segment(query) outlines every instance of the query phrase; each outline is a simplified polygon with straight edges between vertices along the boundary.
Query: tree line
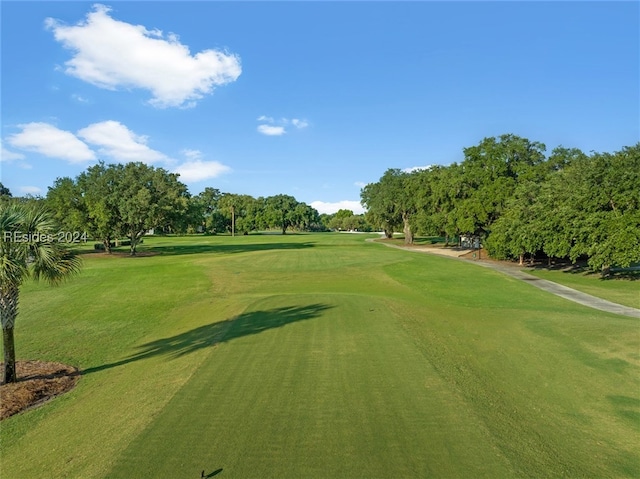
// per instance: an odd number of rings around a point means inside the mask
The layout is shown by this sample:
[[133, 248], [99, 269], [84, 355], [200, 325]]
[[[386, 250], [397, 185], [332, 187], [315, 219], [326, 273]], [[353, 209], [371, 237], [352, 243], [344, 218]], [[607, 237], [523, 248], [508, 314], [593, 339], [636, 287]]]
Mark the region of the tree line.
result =
[[[165, 233], [245, 234], [252, 231], [277, 228], [284, 234], [290, 230], [308, 231], [349, 230], [367, 231], [383, 230], [388, 238], [396, 231], [403, 231], [406, 244], [411, 244], [415, 235], [443, 236], [447, 244], [464, 235], [478, 238], [493, 258], [523, 260], [538, 257], [566, 259], [574, 262], [584, 258], [592, 269], [607, 271], [610, 266], [626, 267], [640, 261], [640, 144], [611, 153], [585, 153], [575, 148], [557, 147], [546, 157], [544, 144], [509, 134], [484, 139], [477, 145], [463, 149], [464, 160], [447, 166], [438, 165], [411, 172], [388, 169], [377, 182], [366, 185], [361, 191], [361, 202], [368, 212], [356, 216], [351, 210], [341, 210], [331, 215], [324, 214], [288, 195], [260, 197], [222, 192], [211, 186], [193, 197], [176, 174], [141, 163], [106, 165], [102, 162], [90, 167], [74, 179], [67, 177], [57, 179], [43, 200], [63, 229], [85, 231], [109, 251], [118, 239], [127, 237], [132, 255], [144, 235], [151, 229]], [[0, 184], [0, 200], [10, 198], [11, 192]]]
[[249, 195], [224, 192], [212, 187], [206, 187], [201, 193], [192, 196], [177, 175], [142, 163], [114, 164], [106, 165], [102, 161], [84, 171], [74, 179], [67, 177], [57, 178], [44, 197], [14, 198], [8, 188], [0, 183], [0, 202], [40, 202], [50, 211], [62, 230], [87, 232], [88, 236], [101, 243], [104, 250], [110, 253], [114, 245], [127, 243], [133, 255], [144, 234], [151, 230], [161, 233], [186, 234], [200, 233], [211, 234], [246, 234], [253, 231], [279, 229], [284, 235], [288, 231], [322, 231], [339, 230], [372, 231], [373, 227], [362, 214], [355, 214], [350, 210], [342, 209], [333, 214], [319, 214], [317, 210], [292, 196], [283, 194], [255, 198]]
[[394, 231], [403, 231], [406, 244], [411, 244], [415, 234], [443, 236], [448, 244], [454, 238], [467, 235], [479, 238], [489, 254], [496, 259], [517, 259], [522, 263], [526, 257], [541, 257], [565, 259], [575, 262], [584, 258], [591, 269], [606, 272], [612, 266], [627, 267], [640, 261], [640, 144], [611, 153], [585, 153], [575, 148], [558, 147], [545, 157], [545, 145], [511, 134], [486, 138], [477, 145], [463, 149], [464, 161], [446, 166], [433, 166], [413, 172], [388, 169], [377, 182], [366, 185], [361, 192], [361, 202], [367, 209], [366, 219], [391, 237]]
[[143, 236], [152, 228], [155, 232], [180, 234], [191, 233], [202, 233], [215, 234], [221, 233], [242, 234], [257, 230], [278, 229], [283, 234], [290, 230], [311, 231], [324, 229], [318, 211], [289, 195], [282, 194], [256, 198], [248, 195], [225, 193], [216, 188], [208, 187], [198, 195], [192, 196], [185, 185], [179, 181], [179, 175], [138, 162], [106, 165], [101, 162], [89, 168], [74, 179], [67, 177], [57, 179], [46, 195], [45, 201], [62, 227], [70, 230], [81, 229], [103, 244], [105, 251], [110, 252], [115, 240], [124, 237], [129, 241], [132, 256]]

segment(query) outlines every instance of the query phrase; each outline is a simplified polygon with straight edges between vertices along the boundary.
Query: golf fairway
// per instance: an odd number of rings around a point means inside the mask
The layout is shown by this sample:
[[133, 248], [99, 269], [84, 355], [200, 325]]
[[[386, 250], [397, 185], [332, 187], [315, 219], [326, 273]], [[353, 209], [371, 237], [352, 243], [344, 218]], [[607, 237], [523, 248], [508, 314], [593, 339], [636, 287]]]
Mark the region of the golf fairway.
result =
[[82, 276], [57, 289], [30, 284], [24, 288], [16, 337], [18, 357], [59, 360], [79, 366], [85, 373], [75, 390], [37, 409], [2, 421], [2, 478], [42, 477], [115, 478], [196, 478], [204, 476], [224, 478], [403, 478], [638, 477], [640, 473], [640, 335], [637, 320], [591, 310], [472, 264], [365, 243], [362, 235], [311, 234], [279, 236], [151, 238], [144, 245], [153, 256], [134, 258], [87, 255]]

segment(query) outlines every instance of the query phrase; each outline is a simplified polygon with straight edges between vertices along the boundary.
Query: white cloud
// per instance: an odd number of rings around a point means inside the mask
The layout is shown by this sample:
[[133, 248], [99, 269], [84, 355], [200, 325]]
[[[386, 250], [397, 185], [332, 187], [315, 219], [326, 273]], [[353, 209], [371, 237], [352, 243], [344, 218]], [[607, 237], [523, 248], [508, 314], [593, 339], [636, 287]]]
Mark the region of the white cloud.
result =
[[22, 130], [22, 132], [8, 136], [8, 143], [15, 148], [36, 152], [48, 157], [63, 159], [71, 163], [81, 163], [94, 160], [96, 159], [95, 153], [83, 142], [72, 133], [68, 131], [61, 130], [54, 126], [46, 123], [41, 123], [33, 122], [28, 124], [18, 125]]
[[189, 149], [183, 149], [182, 152], [185, 157], [193, 161], [202, 159], [203, 156], [201, 151], [197, 150]]
[[257, 118], [257, 121], [263, 122], [263, 124], [259, 125], [257, 129], [260, 133], [270, 136], [279, 136], [287, 133], [286, 126], [291, 125], [298, 129], [302, 129], [308, 127], [309, 123], [308, 121], [296, 118], [290, 119], [284, 117], [276, 121], [273, 117], [262, 115]]
[[362, 182], [356, 182], [353, 184], [359, 188], [364, 188], [366, 185], [366, 183]]
[[182, 164], [175, 169], [174, 172], [180, 174], [180, 180], [188, 183], [200, 181], [217, 177], [232, 170], [227, 166], [215, 161], [209, 161], [195, 160], [193, 161], [188, 161]]
[[432, 165], [427, 165], [425, 166], [416, 166], [403, 169], [402, 168], [402, 172], [408, 173], [412, 173], [418, 171], [424, 170], [428, 170], [432, 168], [434, 166]]
[[0, 140], [0, 162], [8, 163], [12, 163], [16, 166], [22, 169], [32, 169], [32, 165], [23, 160], [26, 158], [24, 154], [11, 151], [5, 148]]
[[332, 214], [337, 212], [338, 210], [343, 209], [350, 210], [354, 212], [354, 214], [363, 214], [365, 210], [359, 201], [345, 200], [337, 202], [330, 202], [314, 201], [309, 205], [314, 208], [321, 214]]
[[282, 135], [286, 132], [284, 127], [280, 126], [275, 126], [264, 124], [262, 124], [257, 127], [257, 131], [265, 135], [270, 136], [278, 136]]
[[89, 103], [89, 100], [85, 98], [78, 94], [72, 94], [71, 97], [74, 100], [80, 103]]
[[27, 195], [38, 195], [42, 193], [42, 189], [38, 187], [34, 186], [22, 186], [17, 188], [20, 194]]
[[1, 147], [0, 160], [0, 162], [8, 162], [17, 161], [25, 159], [25, 155], [7, 150], [4, 146], [3, 144]]
[[[125, 163], [138, 161], [150, 164], [160, 162], [172, 164], [173, 160], [166, 155], [147, 146], [148, 136], [138, 135], [118, 121], [110, 120], [92, 124], [78, 131], [76, 135], [68, 131], [61, 130], [54, 126], [46, 123], [31, 123], [24, 125], [19, 125], [23, 131], [9, 136], [7, 140], [10, 145], [16, 148], [36, 152], [49, 157], [66, 160], [72, 163], [78, 163], [96, 160], [96, 154], [87, 144], [97, 147], [97, 152], [102, 156], [114, 161]], [[9, 151], [2, 147], [2, 161], [8, 161], [25, 158], [22, 154]], [[201, 158], [201, 153], [196, 150], [184, 150], [183, 152], [188, 159], [195, 160]], [[30, 169], [30, 164], [18, 165]]]
[[114, 90], [120, 88], [138, 88], [149, 90], [153, 96], [149, 103], [157, 107], [192, 106], [205, 95], [212, 93], [215, 87], [235, 81], [241, 73], [240, 59], [237, 55], [210, 49], [191, 55], [189, 47], [180, 43], [178, 36], [171, 33], [165, 36], [160, 30], [149, 30], [141, 25], [135, 25], [113, 19], [109, 16], [110, 8], [97, 3], [83, 21], [73, 26], [64, 25], [52, 18], [45, 19], [45, 26], [52, 31], [56, 40], [73, 53], [73, 57], [65, 63], [65, 73], [102, 88]]
[[125, 163], [138, 161], [146, 163], [151, 163], [169, 161], [168, 157], [162, 153], [152, 149], [147, 146], [148, 137], [136, 134], [118, 121], [111, 120], [92, 124], [78, 131], [78, 136], [87, 142], [99, 147], [99, 153], [116, 161]]
[[310, 124], [305, 120], [303, 120], [295, 118], [291, 120], [291, 122], [296, 128], [301, 129], [305, 128]]

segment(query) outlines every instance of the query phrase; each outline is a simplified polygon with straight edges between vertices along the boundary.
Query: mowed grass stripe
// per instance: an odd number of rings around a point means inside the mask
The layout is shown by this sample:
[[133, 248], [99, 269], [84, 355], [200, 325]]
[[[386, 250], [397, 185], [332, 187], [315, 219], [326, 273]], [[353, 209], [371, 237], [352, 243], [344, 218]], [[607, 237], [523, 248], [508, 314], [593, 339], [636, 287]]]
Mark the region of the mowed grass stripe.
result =
[[[509, 475], [509, 466], [493, 446], [483, 425], [463, 403], [450, 396], [447, 386], [401, 330], [385, 301], [359, 296], [302, 295], [295, 300], [288, 295], [272, 297], [256, 303], [246, 315], [256, 321], [273, 322], [275, 327], [266, 327], [257, 335], [244, 335], [232, 327], [229, 333], [232, 339], [217, 349], [167, 405], [162, 413], [125, 452], [109, 477], [136, 477], [143, 472], [153, 477], [189, 477], [204, 469], [208, 472], [223, 469], [225, 477], [251, 478], [256, 477], [425, 477], [446, 475], [450, 477], [491, 477]], [[281, 312], [310, 312], [311, 318], [279, 325], [276, 316]]]
[[[557, 298], [517, 281], [494, 281], [501, 277], [492, 271], [472, 277], [458, 276], [459, 284], [465, 286], [459, 305], [440, 300], [438, 284], [432, 282], [424, 264], [416, 263], [385, 267], [388, 273], [405, 283], [429, 284], [432, 288], [424, 292], [428, 314], [423, 314], [411, 303], [395, 303], [396, 313], [416, 345], [444, 379], [455, 388], [491, 432], [495, 443], [512, 464], [517, 477], [636, 477], [640, 472], [640, 457], [637, 452], [640, 442], [640, 363], [639, 359], [640, 331], [636, 320], [597, 311]], [[499, 284], [502, 288], [492, 293], [489, 289]], [[440, 273], [433, 271], [430, 275], [437, 277]], [[625, 413], [622, 402], [629, 406]]]
[[[0, 428], [2, 438], [2, 460], [0, 464], [0, 478], [17, 478], [42, 476], [54, 478], [100, 478], [111, 466], [115, 454], [127, 445], [164, 405], [210, 351], [202, 350], [168, 362], [168, 354], [149, 354], [136, 358], [143, 345], [160, 338], [174, 336], [194, 326], [193, 319], [201, 319], [189, 306], [206, 295], [208, 283], [201, 267], [164, 258], [109, 258], [89, 255], [79, 278], [58, 288], [48, 288], [43, 284], [28, 283], [24, 297], [17, 339], [19, 358], [51, 359], [75, 364], [84, 371], [83, 378], [72, 392], [33, 411], [4, 420]], [[208, 312], [219, 319], [229, 312], [237, 313], [237, 306], [217, 302], [217, 308]], [[32, 290], [42, 302], [28, 301]]]

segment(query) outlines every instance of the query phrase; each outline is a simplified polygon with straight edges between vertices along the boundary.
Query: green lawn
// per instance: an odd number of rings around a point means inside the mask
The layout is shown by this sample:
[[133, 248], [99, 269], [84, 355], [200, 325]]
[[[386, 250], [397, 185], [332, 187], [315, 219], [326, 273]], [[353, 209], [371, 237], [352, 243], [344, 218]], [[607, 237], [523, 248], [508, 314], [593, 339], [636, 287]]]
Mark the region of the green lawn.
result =
[[586, 271], [581, 271], [573, 272], [542, 269], [536, 270], [527, 270], [527, 272], [544, 279], [556, 282], [586, 293], [614, 302], [639, 309], [640, 309], [640, 273], [635, 273], [626, 278], [622, 277], [613, 276], [607, 279], [602, 279], [599, 273], [594, 273]]
[[211, 478], [373, 478], [640, 477], [640, 328], [637, 320], [588, 309], [487, 269], [437, 256], [415, 254], [364, 241], [365, 235], [312, 234], [221, 237], [147, 238], [139, 251], [157, 254], [132, 258], [87, 254], [82, 275], [57, 289], [30, 283], [23, 288], [16, 337], [19, 358], [64, 361], [86, 371], [76, 390], [44, 406], [1, 422], [1, 478], [198, 478], [203, 469]]
[[[626, 273], [617, 273], [606, 279], [602, 279], [601, 274], [578, 266], [565, 270], [553, 270], [542, 268], [528, 268], [524, 271], [531, 274], [575, 289], [619, 304], [640, 309], [640, 271], [634, 271]], [[444, 238], [434, 237], [416, 237], [414, 241], [414, 246], [427, 246], [436, 244], [440, 247], [444, 247]], [[385, 243], [400, 246], [405, 246], [403, 237], [399, 237], [392, 240], [385, 240]]]

